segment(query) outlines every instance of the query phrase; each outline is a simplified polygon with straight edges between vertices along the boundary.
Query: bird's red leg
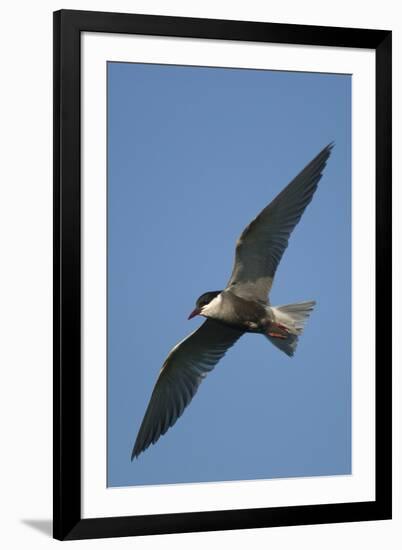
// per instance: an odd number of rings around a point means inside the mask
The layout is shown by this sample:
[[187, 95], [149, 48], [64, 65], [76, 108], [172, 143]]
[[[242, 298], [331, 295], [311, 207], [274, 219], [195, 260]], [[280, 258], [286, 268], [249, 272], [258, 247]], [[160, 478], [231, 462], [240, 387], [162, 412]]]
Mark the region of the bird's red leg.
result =
[[267, 332], [268, 336], [276, 338], [285, 339], [288, 337], [284, 335], [279, 333], [273, 332]]
[[[289, 331], [287, 327], [279, 323], [272, 323], [271, 327], [274, 329], [269, 331], [268, 330], [267, 335], [271, 337], [283, 339], [287, 339], [287, 338]], [[280, 329], [278, 331], [274, 330], [276, 329]]]

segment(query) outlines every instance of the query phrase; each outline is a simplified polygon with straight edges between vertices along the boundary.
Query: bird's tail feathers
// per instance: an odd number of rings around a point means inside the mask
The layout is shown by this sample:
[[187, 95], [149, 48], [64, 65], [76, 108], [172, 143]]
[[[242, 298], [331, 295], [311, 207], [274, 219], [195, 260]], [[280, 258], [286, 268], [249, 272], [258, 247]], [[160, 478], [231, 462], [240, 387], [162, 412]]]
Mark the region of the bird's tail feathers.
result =
[[271, 307], [273, 314], [274, 312], [275, 321], [273, 325], [267, 333], [267, 338], [279, 349], [289, 356], [293, 356], [297, 346], [299, 337], [303, 331], [305, 323], [309, 317], [315, 305], [316, 301], [306, 301], [281, 306]]

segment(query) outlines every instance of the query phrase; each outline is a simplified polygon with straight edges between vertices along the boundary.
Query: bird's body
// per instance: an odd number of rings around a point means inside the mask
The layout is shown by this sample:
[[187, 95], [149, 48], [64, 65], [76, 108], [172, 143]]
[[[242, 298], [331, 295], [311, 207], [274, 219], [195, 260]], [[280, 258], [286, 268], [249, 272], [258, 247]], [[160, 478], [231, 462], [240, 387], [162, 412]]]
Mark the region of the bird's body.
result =
[[263, 332], [264, 329], [273, 318], [270, 307], [258, 302], [252, 301], [239, 297], [230, 290], [223, 290], [205, 306], [200, 310], [200, 315], [226, 324], [247, 332]]
[[168, 430], [180, 416], [195, 394], [202, 380], [214, 367], [236, 341], [245, 333], [255, 333], [264, 335], [279, 349], [289, 356], [293, 356], [305, 323], [315, 304], [314, 300], [279, 306], [270, 306], [269, 295], [277, 267], [287, 246], [290, 235], [313, 196], [332, 148], [331, 143], [321, 151], [245, 229], [237, 242], [234, 266], [230, 279], [225, 289], [205, 293], [198, 298], [194, 311], [190, 314], [189, 319], [197, 315], [205, 317], [206, 321], [195, 331], [175, 346], [169, 354], [160, 372], [133, 449], [132, 458], [136, 457]]
[[[302, 332], [304, 323], [315, 305], [315, 301], [302, 302], [285, 306], [279, 306], [273, 307], [261, 301], [251, 300], [237, 296], [235, 289], [224, 289], [226, 290], [212, 292], [217, 294], [209, 303], [201, 308], [197, 314], [247, 333], [258, 333], [266, 336], [278, 347], [291, 357], [294, 353], [298, 335]], [[287, 347], [284, 342], [279, 342], [275, 339], [287, 340]]]
[[274, 308], [261, 302], [249, 300], [238, 296], [231, 290], [225, 289], [218, 294], [211, 302], [201, 309], [200, 315], [215, 320], [243, 331], [244, 332], [267, 334], [278, 325], [287, 326], [289, 332], [296, 334], [295, 330], [291, 323], [286, 324], [286, 320], [283, 315], [280, 323], [279, 318], [281, 314], [276, 313]]

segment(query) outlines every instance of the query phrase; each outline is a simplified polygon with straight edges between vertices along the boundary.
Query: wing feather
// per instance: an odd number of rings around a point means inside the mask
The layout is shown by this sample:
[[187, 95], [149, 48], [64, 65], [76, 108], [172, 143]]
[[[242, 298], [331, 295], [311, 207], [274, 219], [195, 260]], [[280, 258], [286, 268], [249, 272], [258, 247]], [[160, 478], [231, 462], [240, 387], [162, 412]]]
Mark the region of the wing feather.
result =
[[270, 291], [277, 267], [288, 245], [289, 238], [307, 206], [311, 201], [334, 144], [331, 143], [322, 150], [277, 196], [244, 230], [236, 246], [235, 259], [233, 271], [227, 287], [242, 298], [266, 302]]
[[201, 382], [225, 354], [228, 349], [239, 339], [243, 332], [212, 320], [208, 319], [195, 331], [173, 348], [169, 354], [160, 372], [154, 388], [132, 452], [132, 459], [137, 456], [153, 443], [154, 443], [177, 421], [196, 393]]

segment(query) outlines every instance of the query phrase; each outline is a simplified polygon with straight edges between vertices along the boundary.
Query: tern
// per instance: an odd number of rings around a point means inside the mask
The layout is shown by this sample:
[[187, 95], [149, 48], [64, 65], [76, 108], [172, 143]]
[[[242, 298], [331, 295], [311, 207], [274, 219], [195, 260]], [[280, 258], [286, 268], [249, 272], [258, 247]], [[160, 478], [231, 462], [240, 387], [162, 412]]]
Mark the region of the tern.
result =
[[270, 305], [269, 296], [276, 270], [286, 248], [291, 234], [314, 195], [333, 146], [331, 142], [272, 200], [244, 230], [236, 244], [234, 267], [228, 283], [224, 290], [206, 292], [197, 299], [195, 309], [191, 312], [189, 319], [199, 315], [207, 319], [202, 325], [179, 343], [170, 351], [160, 371], [134, 445], [131, 456], [132, 460], [154, 443], [174, 425], [194, 396], [201, 382], [244, 333], [256, 333], [264, 335], [268, 340], [288, 356], [293, 356], [305, 323], [313, 309], [316, 301], [307, 301], [274, 307]]

